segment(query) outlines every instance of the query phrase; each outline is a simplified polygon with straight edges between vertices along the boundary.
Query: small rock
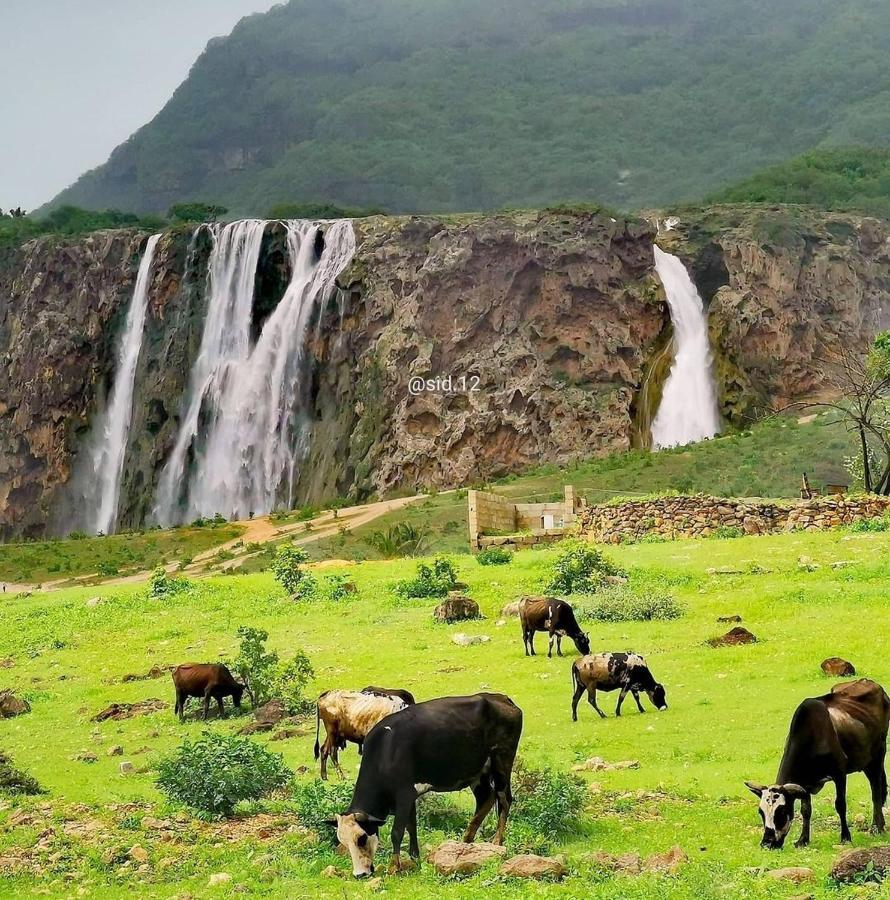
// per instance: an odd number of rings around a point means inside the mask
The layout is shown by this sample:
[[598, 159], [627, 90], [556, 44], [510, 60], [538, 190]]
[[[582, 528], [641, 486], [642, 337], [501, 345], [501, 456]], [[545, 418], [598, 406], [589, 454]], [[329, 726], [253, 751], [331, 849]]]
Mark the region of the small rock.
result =
[[620, 761], [615, 763], [608, 763], [601, 757], [593, 757], [580, 764], [573, 766], [571, 770], [576, 772], [589, 771], [611, 771], [631, 769], [640, 769], [640, 762], [635, 760]]
[[371, 891], [378, 891], [383, 889], [383, 885], [384, 883], [382, 877], [375, 877], [366, 882], [366, 888]]
[[482, 618], [478, 603], [468, 597], [456, 592], [451, 592], [447, 598], [433, 610], [433, 616], [438, 622], [448, 623]]
[[742, 616], [735, 614], [737, 615], [730, 615], [722, 616], [718, 617], [716, 621], [719, 623], [724, 623], [728, 624], [735, 623], [742, 623]]
[[753, 643], [757, 641], [756, 637], [752, 633], [742, 626], [737, 626], [729, 631], [723, 636], [709, 639], [707, 643], [713, 647], [726, 646], [730, 646]]
[[108, 748], [107, 755], [111, 757], [116, 756], [122, 756], [124, 751], [122, 746], [119, 745], [115, 745]]
[[11, 718], [28, 713], [31, 709], [30, 705], [26, 700], [16, 697], [11, 690], [4, 690], [0, 692], [0, 718]]
[[94, 608], [98, 606], [102, 602], [101, 597], [92, 597], [87, 600], [85, 605], [89, 608]]
[[131, 761], [122, 761], [119, 765], [119, 771], [121, 775], [126, 775], [131, 774], [135, 771], [135, 767]]
[[74, 760], [90, 764], [97, 762], [98, 758], [97, 754], [86, 750], [82, 750], [73, 757]]
[[598, 851], [590, 856], [593, 863], [617, 874], [630, 875], [639, 875], [642, 869], [642, 860], [639, 853], [629, 852], [617, 856], [603, 851]]
[[475, 872], [491, 859], [504, 856], [507, 848], [484, 842], [470, 844], [454, 841], [446, 841], [437, 848], [428, 856], [428, 860], [440, 875], [448, 876], [456, 874], [469, 874]]
[[835, 861], [830, 871], [830, 877], [837, 882], [854, 882], [860, 880], [865, 872], [870, 871], [882, 878], [890, 871], [890, 845], [880, 845], [864, 849], [848, 850], [840, 855]]
[[15, 667], [15, 661], [13, 657], [9, 657], [0, 659], [0, 669], [7, 669]]
[[784, 880], [797, 884], [813, 880], [815, 877], [814, 871], [807, 867], [796, 866], [792, 867], [786, 867], [765, 872], [767, 877], [777, 880]]
[[232, 880], [231, 874], [224, 872], [211, 874], [208, 880], [208, 886], [217, 886], [228, 883]]
[[327, 878], [338, 878], [342, 877], [342, 873], [340, 869], [332, 865], [328, 865], [325, 869], [322, 870], [321, 875]]
[[832, 657], [825, 660], [821, 663], [821, 670], [827, 675], [834, 677], [840, 677], [855, 676], [856, 672], [855, 668], [852, 663], [839, 657]]
[[140, 845], [135, 845], [129, 849], [127, 855], [133, 860], [139, 863], [144, 863], [148, 861], [149, 857], [148, 851]]
[[486, 635], [470, 635], [463, 633], [457, 633], [452, 636], [452, 642], [459, 646], [466, 647], [477, 645], [489, 642], [492, 639]]
[[520, 878], [563, 878], [567, 873], [564, 857], [560, 856], [552, 857], [544, 857], [532, 854], [526, 854], [513, 857], [502, 865], [499, 870], [499, 874], [505, 877]]
[[502, 609], [500, 615], [504, 618], [519, 617], [519, 608], [520, 604], [524, 598], [520, 598], [520, 599], [507, 604]]
[[676, 872], [682, 864], [688, 862], [688, 856], [679, 846], [675, 846], [663, 854], [654, 854], [648, 857], [643, 864], [643, 870], [655, 873], [665, 873], [672, 874]]

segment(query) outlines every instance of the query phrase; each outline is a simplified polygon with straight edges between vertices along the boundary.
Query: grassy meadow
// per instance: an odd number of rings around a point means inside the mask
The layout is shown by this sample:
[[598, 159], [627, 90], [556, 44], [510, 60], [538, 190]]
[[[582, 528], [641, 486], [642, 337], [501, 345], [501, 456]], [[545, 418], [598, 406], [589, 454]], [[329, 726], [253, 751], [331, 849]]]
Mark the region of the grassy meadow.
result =
[[[483, 568], [467, 555], [453, 558], [486, 619], [449, 626], [433, 623], [433, 600], [403, 601], [392, 590], [395, 580], [414, 574], [416, 560], [368, 561], [342, 569], [359, 591], [344, 601], [291, 602], [268, 573], [201, 580], [189, 592], [164, 600], [150, 600], [143, 585], [110, 589], [80, 588], [3, 599], [0, 683], [30, 700], [32, 712], [0, 723], [0, 748], [47, 789], [46, 796], [0, 799], [0, 896], [217, 897], [367, 897], [368, 885], [321, 874], [331, 864], [346, 875], [349, 865], [326, 841], [300, 826], [289, 794], [243, 809], [235, 822], [205, 823], [166, 803], [154, 785], [153, 767], [161, 755], [205, 729], [194, 717], [181, 726], [173, 717], [171, 679], [123, 682], [124, 676], [171, 664], [231, 658], [240, 624], [264, 628], [283, 658], [302, 648], [317, 672], [309, 692], [374, 683], [411, 689], [419, 699], [487, 690], [507, 692], [522, 708], [526, 719], [519, 753], [528, 765], [564, 770], [591, 757], [640, 761], [639, 769], [583, 773], [590, 790], [581, 823], [567, 835], [541, 836], [548, 852], [564, 854], [571, 874], [560, 883], [508, 881], [497, 875], [497, 864], [465, 879], [444, 880], [427, 864], [418, 872], [383, 879], [382, 892], [394, 898], [538, 897], [543, 898], [679, 898], [854, 897], [862, 889], [834, 887], [825, 876], [840, 847], [831, 787], [815, 798], [812, 847], [769, 854], [759, 849], [760, 820], [742, 779], [773, 780], [792, 711], [802, 698], [828, 692], [832, 683], [818, 668], [824, 658], [837, 654], [853, 661], [859, 673], [890, 684], [885, 641], [890, 533], [830, 532], [634, 545], [606, 551], [630, 573], [629, 591], [670, 593], [685, 605], [685, 614], [675, 621], [587, 623], [593, 651], [636, 649], [667, 688], [668, 711], [639, 714], [629, 699], [620, 719], [614, 718], [615, 693], [599, 697], [608, 719], [602, 720], [582, 701], [577, 724], [570, 719], [572, 653], [547, 660], [545, 635], [538, 635], [538, 658], [525, 658], [516, 619], [499, 622], [500, 607], [522, 594], [544, 589], [555, 549], [524, 551], [508, 566]], [[590, 858], [594, 851], [656, 853], [679, 844], [690, 858], [675, 875], [617, 876], [604, 871]], [[278, 741], [255, 737], [283, 755], [301, 784], [315, 780], [313, 717], [296, 737]], [[466, 792], [445, 797], [462, 815], [424, 816], [419, 839], [425, 848], [459, 837], [473, 800]], [[856, 847], [882, 842], [862, 830], [869, 813], [867, 781], [855, 774], [849, 784], [849, 814]], [[159, 698], [170, 707], [143, 717], [94, 724], [90, 718], [109, 703]], [[760, 640], [752, 645], [714, 649], [704, 642], [729, 628], [715, 619], [736, 613]], [[811, 867], [817, 880], [801, 885], [774, 881], [761, 870], [793, 865]], [[488, 635], [490, 643], [459, 648], [450, 639], [456, 631]], [[207, 724], [213, 731], [234, 732], [250, 719], [248, 714]], [[32, 847], [34, 871], [18, 871], [6, 860]], [[350, 779], [359, 761], [353, 746], [340, 757]], [[136, 771], [120, 775], [120, 761], [132, 761]], [[211, 886], [215, 873], [227, 873], [232, 880]]]

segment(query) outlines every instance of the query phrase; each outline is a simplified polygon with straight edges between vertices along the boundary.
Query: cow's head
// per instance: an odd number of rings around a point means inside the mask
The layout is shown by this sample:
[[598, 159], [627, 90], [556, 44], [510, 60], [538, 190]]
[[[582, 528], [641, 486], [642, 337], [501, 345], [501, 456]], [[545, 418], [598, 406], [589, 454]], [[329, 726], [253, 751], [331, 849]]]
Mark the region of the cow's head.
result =
[[589, 635], [580, 631], [577, 636], [573, 638], [576, 647], [581, 654], [587, 656], [590, 652], [590, 644]]
[[362, 812], [341, 814], [335, 817], [336, 833], [339, 842], [346, 847], [352, 860], [353, 874], [356, 878], [370, 877], [375, 871], [373, 859], [379, 843], [377, 832], [384, 821]]
[[661, 684], [656, 682], [653, 687], [646, 692], [650, 700], [659, 711], [663, 711], [667, 709], [666, 694], [664, 686]]
[[799, 785], [792, 783], [767, 787], [756, 783], [744, 782], [749, 790], [759, 798], [759, 812], [764, 825], [764, 832], [760, 846], [767, 849], [781, 849], [792, 826], [795, 801], [807, 796], [807, 791]]
[[236, 684], [232, 691], [232, 699], [235, 706], [240, 709], [241, 707], [241, 701], [246, 688], [245, 684], [236, 683]]

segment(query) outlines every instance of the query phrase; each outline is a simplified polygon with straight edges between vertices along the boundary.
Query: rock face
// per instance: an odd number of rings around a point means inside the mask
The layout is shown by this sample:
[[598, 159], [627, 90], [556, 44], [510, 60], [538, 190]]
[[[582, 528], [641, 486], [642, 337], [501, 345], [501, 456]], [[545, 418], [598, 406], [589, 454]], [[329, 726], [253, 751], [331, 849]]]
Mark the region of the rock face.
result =
[[[629, 447], [643, 436], [641, 384], [658, 386], [653, 367], [670, 340], [669, 317], [653, 267], [654, 226], [585, 213], [534, 212], [483, 216], [373, 218], [356, 221], [357, 252], [309, 339], [313, 440], [300, 471], [294, 502], [314, 502], [337, 495], [357, 498], [399, 487], [452, 486], [508, 473], [531, 463], [558, 463]], [[657, 240], [688, 263], [707, 302], [723, 413], [738, 420], [753, 408], [818, 394], [825, 386], [812, 363], [819, 341], [865, 341], [890, 322], [881, 297], [890, 277], [890, 225], [854, 216], [791, 213], [721, 207], [688, 213], [678, 228]], [[70, 239], [44, 238], [0, 255], [0, 538], [77, 527], [79, 460], [92, 420], [103, 407], [113, 379], [116, 341], [126, 314], [146, 234], [119, 230]], [[156, 251], [142, 354], [137, 367], [134, 411], [121, 488], [120, 526], [141, 525], [149, 515], [159, 474], [176, 436], [181, 400], [203, 329], [210, 239], [207, 233], [178, 229], [164, 233]], [[262, 244], [254, 310], [257, 323], [278, 303], [289, 275], [282, 228], [272, 224]], [[417, 392], [408, 388], [412, 376], [430, 381]]]
[[433, 612], [433, 618], [440, 622], [447, 623], [482, 618], [478, 603], [470, 598], [463, 595], [459, 592], [451, 592], [445, 601], [438, 605]]

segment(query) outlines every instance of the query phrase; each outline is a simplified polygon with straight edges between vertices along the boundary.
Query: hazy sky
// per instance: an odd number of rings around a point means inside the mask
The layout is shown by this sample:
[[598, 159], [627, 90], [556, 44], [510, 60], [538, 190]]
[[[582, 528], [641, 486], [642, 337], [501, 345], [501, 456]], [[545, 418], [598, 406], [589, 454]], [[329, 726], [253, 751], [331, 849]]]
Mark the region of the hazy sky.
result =
[[153, 117], [188, 73], [190, 67], [211, 37], [227, 34], [242, 16], [271, 8], [277, 0], [0, 0], [0, 209], [21, 205], [29, 210], [47, 201], [88, 169], [104, 162], [113, 148]]

